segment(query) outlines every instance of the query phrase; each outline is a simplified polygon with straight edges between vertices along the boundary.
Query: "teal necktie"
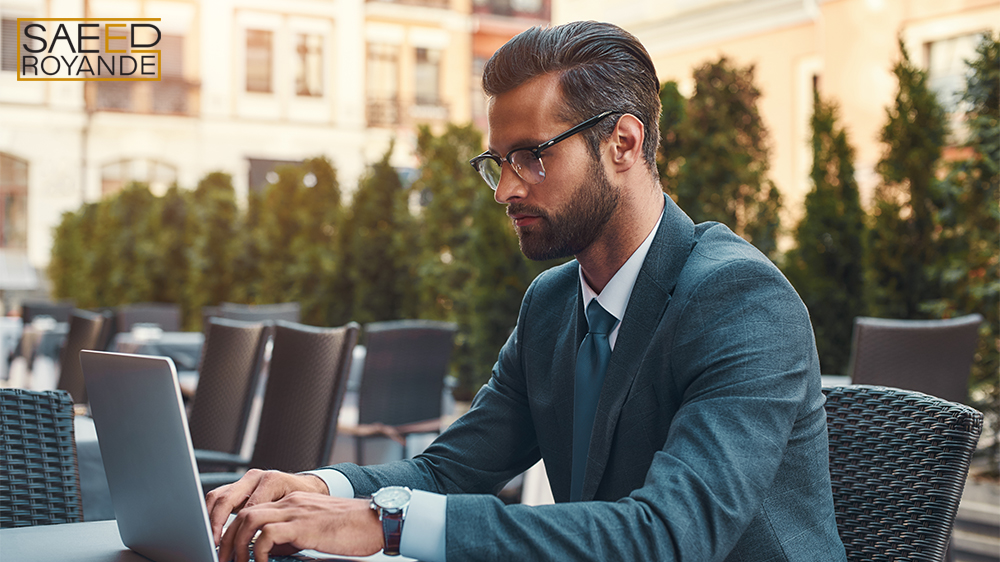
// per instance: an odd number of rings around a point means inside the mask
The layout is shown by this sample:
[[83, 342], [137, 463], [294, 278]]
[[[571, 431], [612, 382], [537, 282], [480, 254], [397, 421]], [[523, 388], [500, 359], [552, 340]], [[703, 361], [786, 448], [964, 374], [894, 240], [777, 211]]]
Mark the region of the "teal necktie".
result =
[[582, 496], [582, 490], [592, 432], [597, 406], [609, 360], [612, 352], [609, 341], [609, 334], [617, 323], [617, 319], [603, 308], [596, 299], [592, 299], [587, 308], [588, 331], [579, 348], [575, 374], [571, 487], [570, 494], [570, 501], [579, 501]]

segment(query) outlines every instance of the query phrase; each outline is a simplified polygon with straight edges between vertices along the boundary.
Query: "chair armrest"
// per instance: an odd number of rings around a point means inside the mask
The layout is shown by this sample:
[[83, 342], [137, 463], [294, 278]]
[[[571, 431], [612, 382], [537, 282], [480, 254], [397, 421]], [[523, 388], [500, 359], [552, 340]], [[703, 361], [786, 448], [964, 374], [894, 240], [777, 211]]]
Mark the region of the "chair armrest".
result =
[[206, 493], [215, 488], [236, 482], [243, 476], [243, 472], [215, 472], [211, 473], [202, 473], [198, 475], [200, 479], [203, 491]]
[[[246, 468], [251, 460], [234, 454], [218, 451], [195, 449], [194, 454], [199, 467], [199, 471], [205, 471], [204, 467], [213, 466], [217, 467], [220, 466], [225, 467], [225, 470], [232, 470], [239, 467]], [[209, 472], [219, 472], [217, 470]]]

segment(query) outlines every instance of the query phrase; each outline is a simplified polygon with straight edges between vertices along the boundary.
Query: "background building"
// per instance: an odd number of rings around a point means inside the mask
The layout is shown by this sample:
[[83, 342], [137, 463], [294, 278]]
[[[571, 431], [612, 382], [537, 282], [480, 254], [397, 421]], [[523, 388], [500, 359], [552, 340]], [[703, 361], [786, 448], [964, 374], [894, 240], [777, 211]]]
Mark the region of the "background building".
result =
[[901, 37], [913, 61], [930, 72], [930, 80], [947, 107], [954, 109], [957, 99], [954, 91], [964, 86], [964, 59], [973, 57], [978, 33], [1000, 29], [1000, 4], [995, 0], [638, 0], [627, 3], [613, 3], [606, 0], [552, 0], [552, 23], [590, 19], [614, 22], [636, 35], [651, 53], [660, 81], [677, 80], [682, 94], [689, 97], [693, 88], [692, 69], [723, 55], [740, 66], [755, 65], [755, 80], [762, 92], [760, 110], [771, 137], [771, 177], [781, 191], [784, 202], [783, 225], [791, 227], [801, 218], [803, 198], [810, 188], [808, 176], [812, 161], [809, 140], [814, 88], [841, 107], [841, 119], [857, 152], [856, 168], [863, 199], [867, 202], [877, 181], [874, 168], [883, 150], [878, 138], [897, 87], [891, 68], [900, 57], [898, 41]]

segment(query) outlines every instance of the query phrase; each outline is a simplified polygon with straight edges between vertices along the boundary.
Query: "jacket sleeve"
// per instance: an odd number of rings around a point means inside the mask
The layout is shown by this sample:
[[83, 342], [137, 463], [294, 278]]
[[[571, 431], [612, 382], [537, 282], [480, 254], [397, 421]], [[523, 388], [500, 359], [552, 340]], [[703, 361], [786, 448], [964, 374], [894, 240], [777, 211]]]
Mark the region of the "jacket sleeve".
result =
[[[368, 495], [387, 485], [405, 485], [412, 488], [443, 494], [496, 494], [511, 479], [535, 464], [540, 458], [518, 352], [523, 323], [520, 317], [517, 326], [503, 346], [489, 382], [480, 389], [468, 411], [437, 438], [425, 451], [411, 460], [361, 467], [347, 463], [331, 467], [345, 474], [351, 482], [357, 495]], [[522, 302], [521, 315], [527, 309], [535, 284], [531, 284]]]

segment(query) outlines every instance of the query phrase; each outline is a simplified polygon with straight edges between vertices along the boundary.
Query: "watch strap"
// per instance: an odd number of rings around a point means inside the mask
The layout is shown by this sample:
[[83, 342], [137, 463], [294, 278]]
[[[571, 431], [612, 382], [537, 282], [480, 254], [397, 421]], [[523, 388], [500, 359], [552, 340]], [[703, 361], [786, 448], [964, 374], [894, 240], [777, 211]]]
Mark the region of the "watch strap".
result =
[[380, 517], [383, 526], [384, 544], [383, 554], [391, 556], [395, 556], [400, 554], [400, 545], [404, 514], [402, 510], [391, 512], [382, 509]]

